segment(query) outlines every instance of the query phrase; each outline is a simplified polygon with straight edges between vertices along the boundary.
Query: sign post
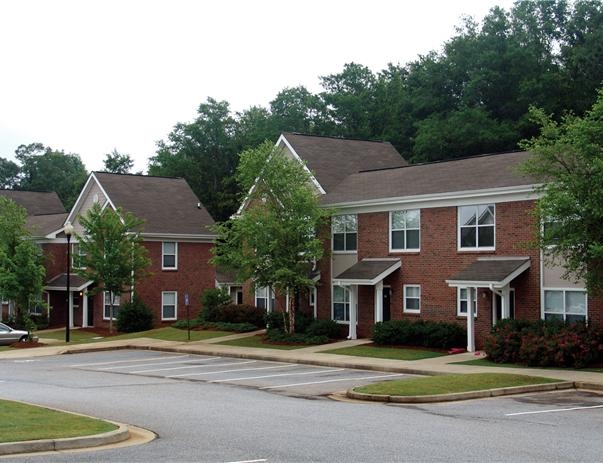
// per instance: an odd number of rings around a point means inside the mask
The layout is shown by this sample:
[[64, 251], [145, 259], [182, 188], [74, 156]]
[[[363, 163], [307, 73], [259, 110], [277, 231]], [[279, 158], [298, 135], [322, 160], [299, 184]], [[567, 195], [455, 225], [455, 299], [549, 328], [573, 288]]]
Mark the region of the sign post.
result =
[[185, 292], [184, 299], [186, 309], [187, 319], [187, 327], [188, 337], [188, 341], [190, 341], [190, 322], [189, 303], [189, 294]]

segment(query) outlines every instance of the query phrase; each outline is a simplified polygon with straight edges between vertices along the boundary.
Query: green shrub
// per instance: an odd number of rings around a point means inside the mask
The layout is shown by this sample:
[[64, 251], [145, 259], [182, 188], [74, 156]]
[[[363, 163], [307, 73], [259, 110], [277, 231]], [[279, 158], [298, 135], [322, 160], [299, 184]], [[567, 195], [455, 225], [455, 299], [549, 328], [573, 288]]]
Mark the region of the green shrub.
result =
[[270, 342], [280, 343], [303, 344], [311, 345], [318, 344], [324, 344], [329, 342], [329, 338], [325, 336], [317, 336], [301, 333], [294, 333], [290, 334], [278, 329], [268, 329], [266, 337]]
[[239, 333], [255, 331], [259, 328], [255, 325], [250, 323], [239, 323], [217, 322], [206, 322], [203, 326], [208, 329], [212, 329], [222, 331], [231, 331]]
[[305, 331], [306, 334], [310, 336], [320, 336], [332, 340], [341, 338], [341, 325], [336, 322], [336, 321], [328, 319], [314, 319], [309, 325]]
[[374, 325], [372, 340], [378, 345], [400, 345], [447, 349], [464, 345], [466, 341], [466, 332], [464, 328], [455, 323], [440, 322], [420, 320], [415, 321], [403, 319], [405, 320], [394, 320], [383, 322], [379, 322]]
[[231, 304], [232, 300], [228, 292], [222, 288], [208, 288], [203, 291], [201, 298], [202, 310], [198, 317], [210, 321], [217, 321], [217, 311], [222, 307]]
[[502, 320], [494, 327], [485, 342], [485, 351], [489, 359], [498, 363], [524, 363], [530, 366], [539, 366], [543, 367], [552, 366], [581, 368], [603, 360], [603, 330], [589, 326], [583, 323], [567, 324], [556, 320], [546, 321]]
[[175, 322], [171, 325], [173, 328], [182, 329], [186, 329], [190, 326], [191, 329], [196, 328], [202, 325], [204, 325], [204, 321], [199, 319], [200, 318], [195, 318], [190, 320], [190, 325], [188, 324], [186, 319], [182, 320], [182, 319]]
[[265, 315], [266, 325], [269, 330], [280, 330], [284, 332], [285, 328], [285, 319], [287, 318], [287, 314], [282, 312], [270, 312]]
[[149, 330], [153, 328], [153, 313], [140, 299], [135, 293], [132, 299], [121, 306], [117, 314], [116, 326], [118, 331], [128, 333], [143, 331]]
[[228, 304], [217, 308], [211, 320], [206, 317], [205, 320], [209, 322], [236, 323], [248, 323], [253, 325], [256, 327], [265, 327], [265, 316], [266, 314], [264, 310], [251, 305], [239, 304]]
[[45, 312], [41, 313], [43, 314], [31, 314], [30, 317], [31, 319], [34, 323], [37, 330], [42, 330], [48, 328], [49, 324], [48, 314]]

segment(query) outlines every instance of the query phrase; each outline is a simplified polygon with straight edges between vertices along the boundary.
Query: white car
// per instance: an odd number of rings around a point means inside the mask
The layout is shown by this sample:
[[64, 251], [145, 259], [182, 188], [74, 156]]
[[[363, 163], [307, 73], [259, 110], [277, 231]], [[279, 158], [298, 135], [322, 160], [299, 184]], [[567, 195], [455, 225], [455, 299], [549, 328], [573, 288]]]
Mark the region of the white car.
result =
[[0, 323], [0, 345], [8, 345], [12, 344], [16, 342], [22, 342], [27, 341], [29, 335], [27, 331], [21, 330], [17, 330], [13, 329], [6, 324]]

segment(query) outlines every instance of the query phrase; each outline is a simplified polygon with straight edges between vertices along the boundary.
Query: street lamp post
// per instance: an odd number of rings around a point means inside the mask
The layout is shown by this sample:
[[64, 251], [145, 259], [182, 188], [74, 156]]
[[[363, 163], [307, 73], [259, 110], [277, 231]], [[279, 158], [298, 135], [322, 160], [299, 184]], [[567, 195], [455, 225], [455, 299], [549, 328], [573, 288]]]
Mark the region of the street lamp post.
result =
[[67, 293], [67, 308], [66, 312], [65, 333], [65, 342], [68, 343], [70, 342], [70, 325], [71, 305], [70, 284], [71, 262], [71, 252], [70, 243], [71, 237], [74, 231], [74, 228], [71, 223], [67, 221], [64, 227], [64, 232], [66, 236], [67, 240], [67, 281], [66, 285]]

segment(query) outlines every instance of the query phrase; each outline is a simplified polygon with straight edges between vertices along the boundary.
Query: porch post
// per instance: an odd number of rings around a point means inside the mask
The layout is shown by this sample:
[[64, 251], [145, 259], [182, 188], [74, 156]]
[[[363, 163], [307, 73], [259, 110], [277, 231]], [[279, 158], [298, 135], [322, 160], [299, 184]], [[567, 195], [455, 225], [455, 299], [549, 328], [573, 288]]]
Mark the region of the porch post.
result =
[[73, 292], [69, 290], [68, 297], [68, 310], [69, 326], [71, 329], [74, 325], [73, 324]]
[[467, 300], [467, 352], [475, 352], [475, 339], [474, 318], [474, 314], [475, 310], [474, 307], [473, 298], [474, 288], [468, 287], [466, 288]]
[[356, 323], [357, 317], [357, 311], [355, 290], [355, 286], [350, 286], [346, 289], [348, 289], [350, 297], [350, 309], [349, 332], [348, 339], [357, 339]]
[[374, 293], [374, 306], [375, 312], [374, 319], [375, 323], [383, 321], [383, 281], [379, 281], [375, 286]]
[[84, 291], [86, 290], [82, 291], [82, 325], [83, 327], [87, 327], [89, 326], [88, 317], [88, 299], [86, 291]]
[[509, 285], [508, 285], [501, 289], [501, 319], [506, 319], [510, 318], [510, 292]]

